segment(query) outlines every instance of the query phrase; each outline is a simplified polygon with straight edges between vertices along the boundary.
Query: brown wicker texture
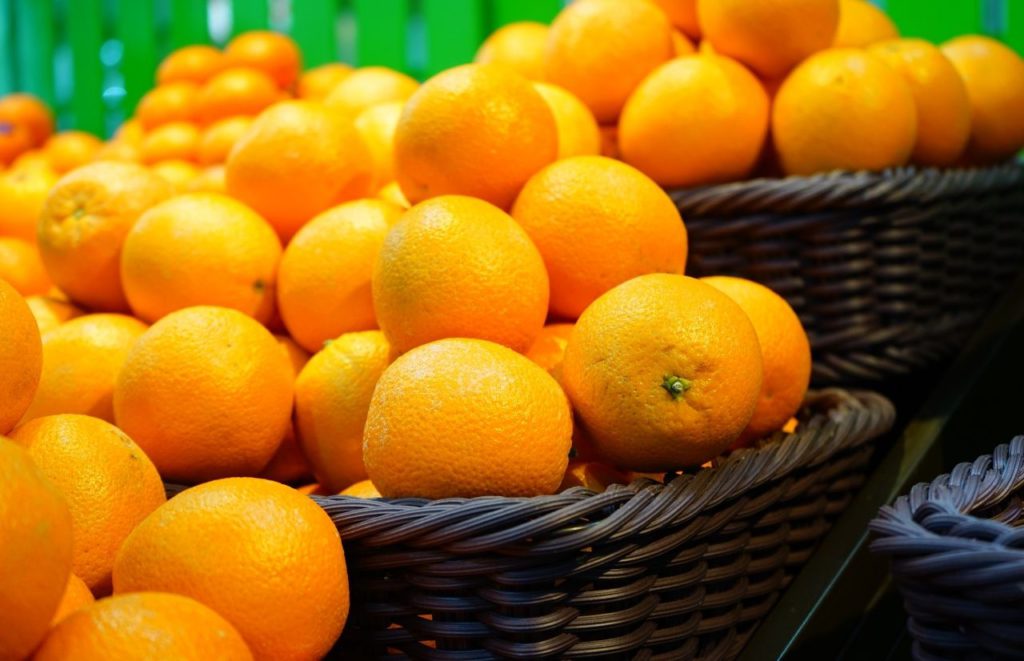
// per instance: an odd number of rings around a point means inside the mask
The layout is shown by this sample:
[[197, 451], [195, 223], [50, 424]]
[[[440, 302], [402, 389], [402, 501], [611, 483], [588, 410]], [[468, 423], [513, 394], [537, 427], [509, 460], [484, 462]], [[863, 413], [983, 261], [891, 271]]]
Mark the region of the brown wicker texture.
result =
[[765, 283], [789, 300], [807, 328], [814, 352], [814, 382], [818, 385], [868, 385], [892, 391], [887, 386], [941, 363], [955, 352], [992, 301], [1024, 265], [1024, 165], [1008, 164], [991, 168], [947, 170], [903, 168], [879, 173], [838, 173], [780, 179], [764, 179], [671, 192], [684, 217], [691, 241], [687, 273], [697, 277], [719, 274], [740, 276]]
[[971, 463], [963, 463], [931, 483], [915, 485], [910, 494], [883, 508], [870, 526], [877, 536], [871, 547], [874, 552], [891, 558], [893, 575], [904, 599], [915, 658], [925, 660], [1024, 658], [1024, 488], [1024, 435]]
[[598, 494], [578, 487], [550, 497], [520, 498], [365, 500], [337, 496], [316, 498], [341, 531], [349, 567], [352, 611], [335, 658], [405, 658], [443, 660], [519, 658], [723, 659], [733, 657], [861, 483], [873, 440], [891, 427], [895, 413], [889, 401], [877, 394], [832, 389], [809, 394], [798, 430], [721, 459], [717, 466], [677, 477], [665, 485], [643, 479]]

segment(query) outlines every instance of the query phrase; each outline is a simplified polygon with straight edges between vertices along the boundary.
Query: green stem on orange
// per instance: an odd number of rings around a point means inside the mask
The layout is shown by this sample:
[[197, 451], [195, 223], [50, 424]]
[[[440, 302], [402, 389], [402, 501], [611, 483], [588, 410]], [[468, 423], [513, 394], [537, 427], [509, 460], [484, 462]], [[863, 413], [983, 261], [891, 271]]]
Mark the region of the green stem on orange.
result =
[[690, 381], [681, 377], [673, 375], [666, 375], [661, 386], [671, 395], [674, 400], [678, 400], [686, 391], [692, 387], [693, 383]]

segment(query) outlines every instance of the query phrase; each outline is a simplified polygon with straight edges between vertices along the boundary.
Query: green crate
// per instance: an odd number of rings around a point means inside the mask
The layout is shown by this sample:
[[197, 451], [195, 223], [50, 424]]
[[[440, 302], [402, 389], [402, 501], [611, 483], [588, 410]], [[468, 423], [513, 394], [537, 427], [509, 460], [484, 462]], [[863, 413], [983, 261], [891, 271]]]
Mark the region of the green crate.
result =
[[[191, 43], [223, 44], [235, 34], [250, 29], [275, 29], [292, 35], [302, 47], [308, 66], [339, 60], [358, 65], [386, 65], [423, 78], [455, 64], [469, 61], [483, 38], [496, 27], [517, 20], [550, 21], [566, 0], [0, 0], [0, 94], [20, 89], [38, 95], [55, 107], [61, 127], [73, 127], [108, 135], [129, 115], [140, 97], [152, 86], [158, 61], [174, 48]], [[960, 33], [980, 32], [997, 36], [1024, 53], [1024, 0], [876, 0], [890, 13], [905, 35], [941, 41]]]

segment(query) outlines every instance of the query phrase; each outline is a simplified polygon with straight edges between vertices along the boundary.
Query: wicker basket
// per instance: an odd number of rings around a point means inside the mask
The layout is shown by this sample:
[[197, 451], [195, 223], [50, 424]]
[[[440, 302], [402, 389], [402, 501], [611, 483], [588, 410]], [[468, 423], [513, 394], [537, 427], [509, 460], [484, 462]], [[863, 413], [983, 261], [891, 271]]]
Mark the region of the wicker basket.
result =
[[940, 363], [958, 349], [993, 299], [1024, 265], [1024, 165], [1008, 164], [994, 168], [947, 170], [902, 168], [879, 173], [837, 173], [781, 179], [762, 179], [717, 186], [672, 191], [691, 235], [688, 274], [698, 277], [720, 274], [741, 276], [765, 283], [789, 300], [807, 328], [814, 352], [813, 382], [818, 385], [869, 385], [892, 393], [891, 385]]
[[651, 659], [726, 658], [737, 655], [747, 637], [861, 483], [874, 440], [892, 425], [895, 410], [881, 395], [832, 389], [810, 394], [795, 434], [767, 440], [756, 449], [738, 451], [713, 467], [677, 477], [665, 485], [644, 479], [597, 494], [578, 487], [557, 495], [524, 499], [494, 497], [439, 500], [364, 500], [338, 496], [317, 498], [341, 531], [349, 567], [352, 613], [335, 655], [340, 658], [490, 659], [503, 658], [606, 658]]
[[889, 507], [884, 507], [870, 526], [877, 536], [870, 549], [891, 558], [892, 571], [908, 612], [908, 629], [913, 641], [913, 653], [916, 659], [967, 659], [1024, 658], [1024, 527], [1024, 500], [1024, 436], [1020, 436], [971, 463], [962, 464], [928, 484], [919, 484]]

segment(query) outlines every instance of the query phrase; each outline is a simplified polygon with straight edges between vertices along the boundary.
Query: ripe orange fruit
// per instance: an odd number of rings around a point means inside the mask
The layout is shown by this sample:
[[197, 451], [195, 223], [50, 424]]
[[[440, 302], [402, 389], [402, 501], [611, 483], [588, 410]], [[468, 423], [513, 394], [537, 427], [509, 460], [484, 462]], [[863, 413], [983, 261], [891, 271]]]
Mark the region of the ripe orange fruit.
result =
[[140, 448], [118, 428], [100, 419], [84, 415], [65, 414], [42, 417], [20, 425], [11, 435], [11, 439], [26, 448], [41, 472], [66, 498], [71, 515], [74, 543], [72, 569], [96, 594], [108, 594], [111, 588], [111, 573], [116, 553], [127, 536], [139, 523], [166, 500], [163, 484], [155, 467]]
[[697, 48], [680, 30], [673, 30], [672, 35], [672, 39], [674, 50], [674, 54], [677, 58], [682, 56], [697, 53]]
[[63, 595], [56, 611], [51, 620], [51, 628], [60, 622], [72, 613], [95, 602], [95, 598], [84, 581], [74, 574], [70, 572]]
[[220, 120], [212, 124], [203, 131], [197, 150], [197, 161], [202, 165], [211, 165], [224, 163], [234, 145], [248, 129], [252, 122], [252, 117], [236, 116]]
[[295, 385], [295, 417], [298, 436], [318, 482], [332, 493], [368, 477], [363, 462], [363, 432], [371, 397], [378, 380], [389, 362], [389, 345], [380, 330], [345, 334], [332, 341], [312, 357], [300, 373]]
[[196, 117], [196, 104], [200, 88], [196, 83], [183, 81], [161, 85], [146, 93], [140, 100], [135, 112], [135, 116], [143, 129], [149, 131], [159, 126], [173, 122], [193, 122]]
[[538, 173], [527, 183], [512, 209], [512, 215], [530, 237], [542, 256], [550, 279], [550, 307], [553, 315], [574, 320], [599, 296], [613, 287], [638, 275], [657, 272], [683, 274], [687, 256], [687, 234], [677, 209], [669, 196], [653, 181], [631, 166], [601, 156], [582, 156], [556, 162]]
[[408, 101], [395, 134], [394, 163], [396, 178], [406, 197], [413, 204], [438, 195], [457, 194], [474, 196], [508, 209], [521, 187], [532, 174], [557, 158], [558, 136], [555, 120], [546, 102], [525, 78], [502, 66], [473, 64], [453, 68], [428, 80]]
[[94, 155], [92, 162], [102, 161], [141, 162], [141, 147], [127, 141], [111, 141], [104, 144]]
[[237, 628], [258, 659], [314, 659], [324, 657], [341, 632], [349, 610], [348, 582], [342, 544], [332, 520], [312, 500], [289, 487], [272, 481], [250, 478], [228, 478], [193, 487], [174, 497], [137, 527], [121, 549], [114, 570], [115, 591], [162, 590], [183, 594], [211, 607]]
[[607, 157], [617, 159], [621, 159], [621, 154], [618, 143], [618, 125], [599, 126], [601, 141], [601, 155]]
[[246, 134], [238, 140], [227, 161], [227, 186], [231, 194], [263, 215], [285, 241], [315, 215], [341, 202], [365, 196], [369, 191], [372, 178], [372, 165], [367, 148], [350, 122], [339, 117], [319, 103], [299, 100], [279, 103], [257, 117]]
[[887, 40], [897, 39], [899, 35], [898, 29], [889, 17], [884, 12], [869, 1], [861, 0], [839, 0], [839, 22], [833, 43], [834, 47], [864, 47], [871, 44]]
[[137, 164], [108, 162], [90, 164], [63, 177], [52, 190], [44, 206], [38, 225], [38, 247], [48, 272], [55, 282], [72, 300], [92, 309], [104, 311], [121, 311], [129, 308], [121, 286], [120, 267], [121, 248], [125, 236], [142, 212], [171, 195], [170, 186], [160, 177]]
[[133, 346], [119, 374], [114, 391], [115, 422], [141, 446], [167, 480], [189, 483], [230, 475], [256, 474], [266, 466], [286, 432], [292, 407], [292, 369], [270, 332], [251, 318], [233, 309], [202, 306], [175, 311], [154, 324]]
[[548, 35], [548, 26], [541, 23], [530, 21], [522, 21], [508, 24], [496, 30], [487, 37], [476, 52], [474, 62], [481, 64], [500, 64], [508, 67], [530, 80], [539, 81], [544, 79], [544, 52]]
[[409, 76], [385, 67], [366, 67], [357, 69], [343, 79], [328, 93], [323, 102], [331, 111], [354, 117], [371, 106], [387, 103], [407, 101], [419, 87], [419, 83]]
[[192, 123], [183, 121], [167, 123], [160, 126], [147, 133], [142, 142], [139, 153], [140, 159], [142, 163], [150, 164], [173, 159], [189, 161], [195, 160], [198, 152], [201, 134], [197, 126]]
[[46, 143], [44, 150], [53, 170], [59, 174], [63, 174], [90, 162], [102, 146], [102, 142], [93, 135], [80, 131], [65, 131], [52, 136]]
[[12, 173], [17, 171], [30, 170], [45, 170], [50, 172], [54, 172], [44, 149], [38, 148], [36, 149], [31, 149], [20, 154], [10, 163], [10, 167], [7, 171]]
[[52, 285], [36, 247], [30, 243], [18, 238], [0, 236], [0, 278], [7, 280], [23, 296], [42, 294], [48, 291]]
[[999, 161], [1009, 158], [1024, 146], [1024, 59], [1006, 45], [988, 37], [977, 35], [966, 35], [946, 42], [941, 48], [962, 77], [967, 89], [972, 111], [971, 134], [965, 156], [969, 161], [981, 163]]
[[226, 168], [222, 165], [215, 165], [204, 168], [188, 180], [185, 186], [185, 191], [192, 193], [217, 193], [223, 195], [227, 195], [226, 177]]
[[739, 305], [748, 316], [758, 337], [764, 367], [761, 393], [752, 419], [737, 441], [738, 446], [746, 445], [782, 428], [797, 412], [802, 404], [809, 384], [811, 372], [811, 349], [807, 335], [797, 315], [785, 300], [769, 288], [752, 281], [734, 277], [716, 276], [701, 280], [724, 293]]
[[216, 74], [203, 85], [196, 100], [198, 120], [202, 123], [207, 124], [234, 116], [254, 116], [283, 98], [273, 79], [262, 71], [253, 68], [233, 67]]
[[369, 479], [359, 481], [342, 490], [338, 495], [369, 499], [374, 498], [380, 498], [381, 494]]
[[674, 57], [675, 49], [672, 40], [672, 28], [664, 13], [648, 2], [621, 2], [606, 0], [581, 0], [571, 4], [560, 13], [551, 25], [545, 56], [545, 79], [570, 91], [588, 106], [600, 123], [613, 123], [617, 118], [627, 98], [644, 77], [662, 63]]
[[35, 320], [41, 336], [69, 320], [81, 316], [85, 312], [69, 302], [49, 295], [35, 295], [24, 298]]
[[139, 120], [133, 118], [125, 121], [116, 131], [111, 141], [133, 144], [137, 146], [140, 145], [145, 133]]
[[397, 353], [403, 353], [425, 342], [451, 337], [471, 337], [490, 340], [522, 352], [530, 347], [543, 326], [548, 307], [548, 278], [541, 255], [523, 229], [508, 214], [481, 200], [460, 196], [444, 196], [420, 204], [407, 211], [388, 233], [375, 266], [372, 282], [373, 300], [379, 325]]
[[150, 592], [141, 592], [105, 598], [73, 613], [51, 631], [33, 658], [40, 661], [122, 659], [176, 659], [182, 661], [196, 661], [213, 658], [229, 661], [251, 661], [252, 655], [238, 631], [213, 610], [195, 600], [177, 594]]
[[323, 101], [336, 85], [349, 76], [355, 70], [350, 66], [343, 63], [335, 62], [318, 66], [303, 72], [300, 76], [297, 88], [297, 97], [310, 100]]
[[179, 159], [162, 160], [151, 166], [150, 171], [166, 183], [175, 195], [191, 190], [194, 181], [201, 176], [202, 172], [197, 165], [191, 162]]
[[904, 77], [914, 97], [917, 119], [917, 138], [911, 158], [914, 163], [932, 166], [949, 166], [955, 163], [965, 149], [971, 131], [971, 109], [966, 86], [956, 69], [937, 47], [922, 39], [901, 39], [877, 43], [869, 48], [869, 52], [879, 57]]
[[552, 373], [561, 365], [566, 347], [574, 325], [573, 323], [553, 323], [545, 326], [525, 355], [550, 373]]
[[743, 309], [719, 290], [692, 278], [678, 275], [652, 274], [632, 279], [601, 296], [582, 314], [570, 339], [562, 366], [562, 383], [590, 440], [602, 458], [621, 468], [642, 471], [671, 470], [699, 465], [725, 451], [737, 438], [752, 418], [761, 391], [763, 368], [757, 334]]
[[3, 121], [0, 125], [0, 168], [12, 162], [32, 148], [32, 134], [26, 126]]
[[626, 104], [620, 120], [618, 138], [623, 160], [638, 168], [663, 186], [689, 186], [722, 182], [744, 178], [751, 172], [761, 152], [768, 126], [770, 105], [763, 86], [748, 70], [734, 60], [716, 55], [701, 54], [672, 60], [657, 69], [638, 86]]
[[805, 175], [839, 169], [850, 170], [877, 170], [905, 164], [913, 151], [917, 130], [916, 108], [910, 88], [901, 75], [877, 56], [859, 49], [828, 49], [811, 57], [794, 70], [775, 95], [772, 118], [772, 137], [781, 165], [787, 174]]
[[354, 120], [355, 127], [370, 153], [374, 166], [374, 178], [371, 189], [377, 189], [394, 179], [393, 166], [394, 136], [404, 105], [402, 101], [371, 106], [360, 113]]
[[219, 50], [213, 47], [204, 45], [190, 45], [178, 49], [167, 56], [161, 63], [156, 74], [158, 86], [178, 82], [189, 82], [201, 85], [221, 71], [226, 65], [223, 55]]
[[28, 130], [32, 146], [42, 146], [54, 131], [54, 117], [47, 105], [33, 95], [25, 93], [14, 93], [0, 97], [0, 123], [23, 126]]
[[558, 146], [557, 159], [563, 159], [573, 156], [601, 154], [601, 138], [598, 125], [592, 113], [580, 100], [567, 91], [555, 85], [538, 82], [533, 85], [548, 105], [555, 120], [558, 137]]
[[600, 493], [607, 489], [611, 484], [627, 484], [631, 481], [629, 474], [610, 465], [595, 461], [588, 461], [575, 459], [569, 461], [568, 467], [558, 490], [560, 492], [573, 487], [582, 487]]
[[145, 324], [132, 317], [119, 314], [90, 314], [69, 321], [43, 335], [43, 368], [38, 388], [22, 422], [48, 415], [70, 413], [85, 414], [111, 422], [113, 418], [112, 398], [114, 382], [129, 350], [147, 328]]
[[[289, 484], [305, 482], [312, 478], [312, 469], [295, 434], [294, 416], [276, 452], [259, 476], [263, 478]], [[293, 369], [293, 379], [296, 378], [311, 356], [289, 337], [275, 334], [275, 338]]]
[[48, 193], [57, 180], [55, 173], [48, 167], [19, 168], [0, 173], [0, 236], [8, 236], [35, 243], [36, 239], [36, 223]]
[[0, 277], [0, 337], [4, 338], [0, 345], [0, 435], [9, 432], [20, 419], [31, 402], [39, 382], [42, 366], [42, 349], [39, 330], [29, 309], [21, 295], [13, 286]]
[[281, 244], [273, 230], [262, 218], [246, 206], [227, 196], [214, 193], [191, 193], [172, 198], [154, 206], [141, 216], [125, 238], [121, 261], [121, 273], [125, 294], [133, 310], [140, 318], [152, 322], [176, 310], [197, 305], [214, 305], [236, 309], [262, 322], [269, 321], [273, 307], [277, 264], [281, 256]]
[[471, 497], [489, 495], [526, 497], [553, 493], [559, 485], [567, 467], [572, 431], [572, 413], [562, 389], [548, 373], [525, 357], [505, 347], [484, 340], [455, 338], [425, 344], [398, 358], [381, 376], [370, 403], [364, 436], [363, 457], [369, 477], [384, 497]]
[[392, 181], [381, 187], [377, 192], [377, 198], [396, 205], [403, 209], [407, 209], [411, 206], [402, 192], [400, 187], [396, 181]]
[[719, 53], [736, 59], [749, 66], [762, 76], [771, 79], [781, 77], [805, 58], [832, 45], [839, 23], [839, 0], [778, 0], [771, 2], [751, 2], [747, 0], [700, 0], [697, 4], [699, 22], [704, 38]]
[[688, 37], [695, 40], [701, 36], [701, 31], [698, 21], [696, 5], [698, 0], [653, 0], [665, 13], [671, 23]]
[[302, 55], [296, 43], [286, 35], [269, 31], [249, 31], [237, 36], [228, 43], [224, 51], [225, 59], [229, 66], [250, 67], [266, 72], [281, 89], [291, 88], [297, 79], [302, 67]]
[[[72, 552], [71, 518], [64, 497], [42, 474], [24, 449], [0, 436], [0, 657], [7, 659], [24, 659], [30, 655], [44, 636], [61, 600], [71, 568]], [[7, 340], [0, 347], [0, 352], [6, 352]], [[4, 297], [3, 284], [0, 280], [0, 297]], [[0, 324], [6, 323], [6, 315], [0, 315]], [[0, 379], [6, 378], [6, 371], [0, 371]], [[6, 407], [6, 398], [0, 402]]]
[[317, 352], [325, 342], [347, 332], [373, 329], [377, 327], [370, 282], [376, 260], [389, 229], [402, 214], [402, 208], [381, 200], [366, 199], [346, 203], [328, 210], [315, 217], [298, 232], [286, 248], [279, 267], [277, 301], [281, 316], [292, 337], [308, 351]]

